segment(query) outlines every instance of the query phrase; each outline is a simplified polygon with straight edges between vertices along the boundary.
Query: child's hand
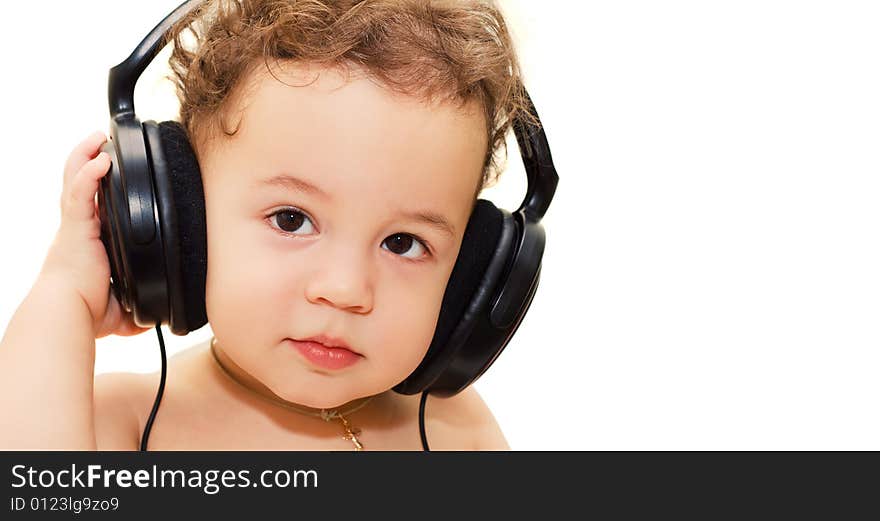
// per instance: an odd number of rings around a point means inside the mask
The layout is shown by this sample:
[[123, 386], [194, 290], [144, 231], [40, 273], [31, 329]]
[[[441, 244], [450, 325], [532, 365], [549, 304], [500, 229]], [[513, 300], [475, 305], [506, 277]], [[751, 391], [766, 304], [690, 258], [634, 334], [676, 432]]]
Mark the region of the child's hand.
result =
[[110, 169], [110, 159], [106, 153], [99, 153], [101, 146], [108, 140], [102, 132], [95, 132], [74, 148], [66, 161], [61, 199], [61, 223], [42, 267], [40, 277], [52, 279], [53, 283], [69, 285], [82, 297], [90, 312], [95, 339], [112, 334], [129, 337], [153, 328], [140, 328], [134, 323], [130, 313], [124, 311], [110, 289], [110, 268], [108, 256], [100, 237], [101, 228], [96, 198], [100, 180]]

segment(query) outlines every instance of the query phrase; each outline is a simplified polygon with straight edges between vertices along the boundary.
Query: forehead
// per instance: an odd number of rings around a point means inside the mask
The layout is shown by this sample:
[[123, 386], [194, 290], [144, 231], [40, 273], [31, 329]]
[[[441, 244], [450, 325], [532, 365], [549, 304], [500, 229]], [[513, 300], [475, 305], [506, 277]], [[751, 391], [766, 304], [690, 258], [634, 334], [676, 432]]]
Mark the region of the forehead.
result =
[[[433, 200], [435, 208], [464, 199], [468, 206], [481, 176], [487, 145], [486, 128], [482, 112], [476, 104], [460, 107], [450, 104], [432, 104], [394, 93], [355, 71], [349, 76], [339, 70], [285, 62], [283, 69], [259, 69], [248, 77], [232, 114], [238, 125], [239, 132], [219, 146], [218, 170], [236, 165], [234, 180], [251, 188], [277, 189], [279, 185], [262, 182], [283, 174], [303, 179], [326, 190], [332, 198], [368, 193], [390, 199], [421, 197], [419, 201]], [[382, 186], [381, 194], [367, 189]]]

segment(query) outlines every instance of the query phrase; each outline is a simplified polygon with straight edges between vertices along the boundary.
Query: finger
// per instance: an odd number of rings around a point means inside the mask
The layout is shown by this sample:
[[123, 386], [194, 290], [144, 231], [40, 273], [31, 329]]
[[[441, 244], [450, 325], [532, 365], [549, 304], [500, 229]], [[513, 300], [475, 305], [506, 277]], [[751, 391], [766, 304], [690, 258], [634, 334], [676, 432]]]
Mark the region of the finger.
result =
[[107, 306], [100, 324], [96, 324], [96, 338], [102, 338], [111, 334], [115, 328], [116, 324], [120, 321], [121, 307], [112, 292], [112, 287], [108, 286], [108, 297]]
[[64, 186], [67, 187], [71, 179], [83, 166], [86, 163], [97, 155], [101, 147], [108, 139], [102, 131], [96, 131], [90, 135], [77, 145], [73, 150], [66, 161], [64, 169]]
[[62, 209], [63, 219], [77, 221], [91, 220], [95, 214], [95, 198], [99, 185], [100, 179], [109, 171], [110, 165], [109, 154], [101, 153], [93, 159], [88, 161], [77, 173], [72, 180], [69, 192], [64, 195], [62, 201]]

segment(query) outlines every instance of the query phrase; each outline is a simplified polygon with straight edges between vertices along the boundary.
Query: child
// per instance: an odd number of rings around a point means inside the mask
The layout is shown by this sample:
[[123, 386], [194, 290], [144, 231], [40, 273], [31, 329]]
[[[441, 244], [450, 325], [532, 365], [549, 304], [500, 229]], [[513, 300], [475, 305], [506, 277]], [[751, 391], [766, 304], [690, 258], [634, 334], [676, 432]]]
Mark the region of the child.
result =
[[[417, 368], [432, 340], [443, 296], [476, 197], [499, 170], [495, 158], [515, 117], [523, 117], [522, 81], [509, 34], [497, 8], [487, 1], [287, 1], [211, 1], [176, 27], [171, 65], [181, 104], [180, 117], [198, 159], [204, 186], [209, 259], [204, 302], [214, 339], [180, 353], [169, 361], [163, 400], [149, 438], [149, 450], [422, 450], [418, 423], [419, 395], [399, 395], [390, 389]], [[0, 446], [5, 449], [137, 450], [157, 390], [159, 375], [117, 374], [94, 376], [95, 339], [112, 334], [131, 336], [152, 329], [137, 326], [109, 290], [110, 270], [94, 198], [111, 162], [99, 152], [107, 137], [98, 131], [76, 147], [65, 164], [61, 224], [35, 285], [12, 319], [0, 346], [0, 392], [3, 410]], [[429, 398], [425, 406], [425, 429], [431, 450], [501, 450], [510, 448], [492, 415], [472, 386], [448, 399]], [[186, 27], [197, 40], [189, 51], [181, 37]], [[345, 344], [347, 349], [327, 349], [306, 339], [328, 345]]]

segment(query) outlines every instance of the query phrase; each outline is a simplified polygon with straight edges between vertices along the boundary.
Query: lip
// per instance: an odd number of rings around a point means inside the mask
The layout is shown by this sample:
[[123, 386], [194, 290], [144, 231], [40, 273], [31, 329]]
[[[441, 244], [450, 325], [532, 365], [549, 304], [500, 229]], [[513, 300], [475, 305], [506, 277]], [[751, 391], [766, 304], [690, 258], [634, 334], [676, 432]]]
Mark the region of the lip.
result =
[[298, 342], [313, 342], [321, 344], [326, 347], [333, 348], [342, 348], [355, 353], [359, 354], [347, 344], [344, 340], [326, 335], [323, 334], [301, 339], [291, 339]]
[[306, 340], [300, 340], [288, 339], [294, 348], [310, 363], [323, 369], [338, 370], [348, 367], [358, 362], [363, 356], [345, 347], [332, 347], [310, 339]]

